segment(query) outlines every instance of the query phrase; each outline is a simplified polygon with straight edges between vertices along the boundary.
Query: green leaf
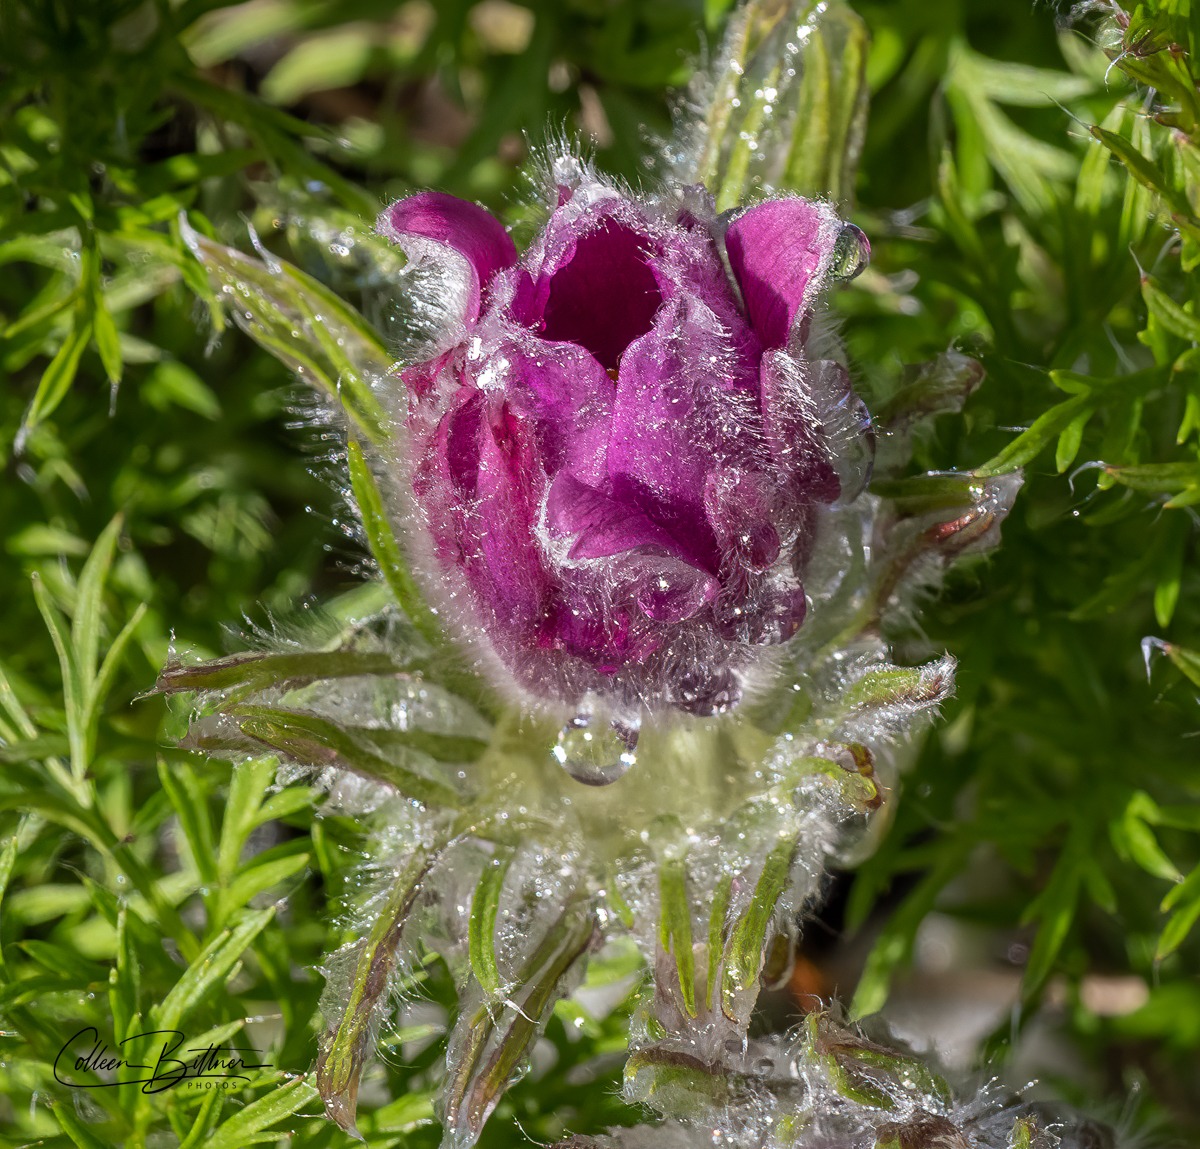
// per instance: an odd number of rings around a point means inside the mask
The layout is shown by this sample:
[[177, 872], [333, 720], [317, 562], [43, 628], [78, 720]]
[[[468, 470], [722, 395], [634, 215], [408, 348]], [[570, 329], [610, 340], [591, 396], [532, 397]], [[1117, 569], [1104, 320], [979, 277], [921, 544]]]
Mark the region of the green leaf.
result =
[[1090, 417], [1097, 401], [1089, 394], [1081, 394], [1055, 405], [1038, 417], [1031, 426], [1006, 447], [974, 472], [977, 477], [988, 477], [1013, 471], [1028, 464], [1057, 436], [1061, 435], [1084, 416]]
[[359, 443], [352, 439], [348, 444], [348, 460], [351, 485], [371, 552], [397, 602], [419, 632], [427, 641], [436, 646], [442, 641], [442, 630], [436, 616], [427, 605], [412, 575], [393, 529], [378, 486]]
[[284, 1083], [272, 1089], [264, 1096], [252, 1102], [218, 1127], [214, 1133], [203, 1142], [205, 1149], [243, 1149], [248, 1145], [268, 1141], [278, 1141], [281, 1135], [277, 1133], [268, 1138], [260, 1138], [256, 1135], [295, 1113], [318, 1098], [317, 1090], [304, 1078], [282, 1079]]
[[250, 834], [261, 822], [260, 811], [266, 790], [275, 776], [277, 762], [271, 757], [260, 757], [238, 763], [234, 768], [222, 823], [217, 858], [217, 870], [220, 881], [227, 884], [238, 869], [241, 852]]
[[732, 1020], [748, 1021], [750, 1011], [757, 996], [758, 980], [768, 939], [767, 933], [787, 884], [797, 843], [789, 837], [780, 840], [773, 848], [764, 863], [748, 906], [731, 928], [724, 955], [721, 997], [723, 1012]]
[[80, 956], [76, 953], [59, 945], [36, 939], [27, 939], [17, 944], [32, 960], [49, 972], [60, 976], [83, 988], [87, 987], [100, 980], [103, 975], [102, 968]]
[[82, 355], [92, 338], [92, 323], [84, 318], [77, 317], [74, 326], [43, 373], [22, 425], [21, 435], [25, 437], [54, 412], [66, 396], [74, 381]]
[[152, 1008], [150, 1016], [156, 1029], [174, 1029], [227, 978], [245, 951], [274, 915], [274, 909], [247, 912], [239, 923], [231, 929], [224, 930], [205, 946], [161, 1003]]
[[1164, 912], [1173, 911], [1159, 938], [1155, 954], [1156, 960], [1162, 960], [1180, 947], [1200, 918], [1200, 866], [1196, 866], [1185, 879], [1173, 888], [1163, 900], [1161, 908]]
[[90, 690], [97, 662], [103, 614], [103, 594], [111, 567], [116, 546], [123, 524], [123, 518], [119, 513], [107, 525], [97, 539], [84, 565], [79, 579], [72, 631], [72, 638], [80, 671], [84, 677], [85, 689]]
[[241, 704], [230, 711], [243, 734], [266, 747], [286, 754], [305, 765], [334, 766], [389, 785], [408, 797], [430, 805], [454, 808], [462, 802], [454, 787], [423, 772], [434, 766], [432, 760], [412, 749], [394, 748], [391, 757], [385, 757], [356, 739], [335, 723], [310, 712]]
[[500, 990], [500, 980], [495, 958], [495, 925], [499, 902], [505, 879], [514, 857], [514, 851], [499, 846], [496, 853], [485, 862], [482, 874], [474, 892], [468, 928], [469, 956], [472, 971], [485, 994], [493, 996]]
[[1059, 473], [1065, 472], [1077, 456], [1082, 440], [1083, 433], [1094, 412], [1089, 409], [1084, 409], [1060, 433], [1056, 449], [1055, 467]]
[[161, 756], [158, 761], [158, 776], [175, 812], [202, 882], [208, 884], [217, 881], [213, 832], [207, 804], [207, 794], [186, 761], [176, 761], [170, 765]]
[[368, 935], [357, 943], [358, 953], [346, 1003], [335, 1021], [322, 1034], [315, 1073], [317, 1086], [328, 1116], [342, 1128], [354, 1133], [359, 1080], [372, 1048], [374, 1028], [389, 991], [389, 983], [396, 965], [402, 932], [428, 872], [442, 851], [416, 848], [408, 855], [402, 870], [391, 884], [383, 910], [371, 925]]
[[1086, 870], [1095, 864], [1090, 844], [1091, 823], [1080, 813], [1073, 822], [1049, 881], [1022, 915], [1022, 922], [1038, 921], [1038, 929], [1030, 953], [1024, 976], [1024, 984], [1027, 995], [1039, 989], [1052, 971], [1075, 917], [1081, 891], [1086, 885]]
[[719, 972], [726, 945], [726, 922], [732, 891], [732, 875], [727, 873], [721, 876], [714, 894], [710, 913], [707, 951], [706, 1010], [712, 1009]]
[[78, 1149], [118, 1149], [112, 1143], [100, 1137], [76, 1115], [72, 1099], [48, 1099], [53, 1114], [63, 1132]]
[[165, 667], [156, 684], [156, 689], [165, 693], [185, 691], [230, 690], [242, 687], [257, 691], [274, 687], [294, 686], [320, 679], [396, 674], [415, 668], [412, 662], [399, 659], [393, 654], [344, 650], [318, 652], [276, 652], [257, 654], [240, 654], [192, 666], [175, 663]]
[[485, 1007], [459, 1026], [457, 1036], [464, 1034], [461, 1048], [453, 1047], [449, 1057], [451, 1076], [445, 1090], [446, 1123], [453, 1136], [463, 1141], [476, 1139], [504, 1090], [523, 1064], [561, 989], [565, 976], [595, 941], [597, 926], [590, 904], [573, 899], [535, 947], [516, 979], [516, 990], [503, 1015], [512, 1017], [505, 1030], [498, 1032], [500, 1024]]
[[141, 967], [135, 932], [129, 925], [129, 910], [121, 906], [117, 920], [116, 953], [115, 960], [109, 972], [108, 1000], [113, 1022], [114, 1037], [119, 1042], [131, 1033], [131, 1022], [139, 1013], [139, 1004]]
[[1200, 319], [1178, 304], [1147, 276], [1143, 276], [1141, 283], [1142, 295], [1152, 317], [1173, 334], [1191, 341], [1200, 341]]
[[689, 1017], [695, 1018], [697, 1014], [691, 909], [688, 898], [686, 869], [682, 857], [664, 857], [658, 863], [660, 904], [659, 944], [664, 953], [669, 953], [673, 957], [683, 1008]]
[[1124, 860], [1133, 862], [1152, 875], [1170, 881], [1180, 881], [1182, 876], [1177, 868], [1163, 852], [1149, 823], [1157, 822], [1159, 818], [1158, 808], [1149, 795], [1141, 790], [1132, 794], [1121, 816], [1110, 823], [1110, 836], [1118, 853]]
[[827, 7], [805, 49], [788, 154], [780, 187], [806, 195], [825, 196], [835, 202], [846, 202], [853, 196], [855, 176], [866, 127], [868, 92], [866, 74], [870, 37], [865, 21], [848, 7], [839, 3]]
[[878, 1012], [886, 1002], [892, 978], [900, 967], [909, 959], [917, 932], [921, 923], [932, 910], [945, 886], [961, 873], [974, 842], [972, 835], [964, 834], [942, 844], [937, 860], [886, 922], [870, 951], [850, 1008], [851, 1018], [858, 1019]]
[[75, 794], [80, 805], [85, 808], [90, 807], [92, 799], [85, 778], [89, 764], [86, 737], [88, 722], [87, 688], [65, 621], [51, 599], [48, 591], [38, 572], [32, 574], [32, 585], [35, 602], [52, 640], [59, 662], [62, 679], [64, 705], [70, 746], [71, 774], [62, 778], [63, 785]]
[[119, 333], [111, 314], [100, 298], [97, 302], [92, 314], [93, 336], [100, 359], [110, 384], [115, 387], [121, 380], [123, 372], [123, 360]]
[[214, 392], [188, 367], [174, 358], [164, 358], [155, 364], [141, 388], [141, 393], [146, 400], [159, 409], [164, 410], [173, 405], [214, 421], [221, 417], [221, 406]]
[[255, 858], [242, 868], [224, 892], [220, 901], [227, 909], [221, 915], [222, 920], [231, 913], [248, 905], [252, 899], [286, 881], [306, 868], [310, 859], [310, 853], [301, 849], [303, 842], [295, 842], [277, 847]]
[[211, 240], [182, 222], [182, 235], [190, 250], [205, 269], [216, 293], [230, 300], [234, 320], [253, 339], [311, 385], [324, 392], [348, 417], [354, 429], [373, 445], [386, 442], [388, 419], [373, 389], [376, 384], [399, 385], [391, 375], [392, 362], [378, 336], [360, 314], [323, 285], [285, 261], [265, 253], [261, 261]]

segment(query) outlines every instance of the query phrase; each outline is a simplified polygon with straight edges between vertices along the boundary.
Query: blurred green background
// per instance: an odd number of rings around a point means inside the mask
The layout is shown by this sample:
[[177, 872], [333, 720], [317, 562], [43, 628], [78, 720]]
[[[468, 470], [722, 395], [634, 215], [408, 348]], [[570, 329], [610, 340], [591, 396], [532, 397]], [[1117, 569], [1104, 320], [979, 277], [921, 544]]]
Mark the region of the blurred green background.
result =
[[[599, 167], [637, 182], [671, 128], [674, 94], [719, 47], [727, 0], [409, 0], [0, 0], [0, 531], [0, 892], [0, 1145], [246, 1145], [290, 1131], [293, 1145], [345, 1145], [304, 1082], [266, 1073], [238, 1092], [67, 1091], [53, 1080], [53, 1055], [74, 1030], [140, 1014], [228, 1037], [242, 1025], [281, 1070], [300, 1075], [314, 1059], [320, 957], [346, 939], [337, 914], [361, 840], [347, 819], [315, 819], [305, 788], [269, 794], [267, 773], [230, 768], [172, 748], [180, 722], [149, 690], [172, 648], [208, 656], [244, 646], [243, 630], [287, 628], [309, 605], [354, 592], [362, 563], [322, 433], [296, 415], [300, 392], [276, 361], [218, 318], [215, 299], [179, 236], [179, 213], [244, 249], [251, 221], [267, 243], [380, 318], [381, 284], [331, 250], [330, 237], [416, 187], [436, 186], [513, 215], [528, 151], [560, 132], [591, 137]], [[907, 658], [946, 648], [960, 658], [959, 691], [920, 753], [871, 858], [833, 883], [830, 902], [807, 931], [804, 985], [883, 1014], [911, 1040], [940, 1045], [959, 1069], [1002, 1074], [1119, 1118], [1184, 1145], [1200, 1132], [1200, 804], [1196, 543], [1200, 416], [1197, 31], [1187, 0], [1070, 13], [1012, 0], [853, 2], [870, 30], [870, 118], [852, 215], [872, 238], [873, 268], [833, 300], [864, 396], [878, 406], [903, 384], [905, 369], [954, 345], [982, 357], [989, 375], [961, 416], [943, 416], [918, 446], [916, 468], [1027, 467], [1027, 481], [995, 555], [956, 570], [897, 642]], [[539, 1141], [639, 1119], [616, 1100], [623, 1016], [569, 1025], [564, 1011], [551, 1026], [552, 1063], [518, 1085], [485, 1133], [485, 1145], [520, 1144], [515, 1119]], [[429, 1090], [448, 985], [429, 969], [427, 1013], [390, 1036], [387, 1063], [364, 1088], [362, 1128], [371, 1145], [436, 1145]]]

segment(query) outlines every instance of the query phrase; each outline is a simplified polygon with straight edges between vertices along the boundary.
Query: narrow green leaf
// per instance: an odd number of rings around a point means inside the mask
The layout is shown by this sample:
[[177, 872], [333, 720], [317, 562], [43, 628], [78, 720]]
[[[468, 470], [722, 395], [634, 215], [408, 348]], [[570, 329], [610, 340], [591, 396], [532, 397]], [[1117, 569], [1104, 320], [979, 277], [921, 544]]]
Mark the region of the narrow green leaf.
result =
[[236, 655], [193, 666], [178, 664], [166, 666], [156, 684], [156, 690], [166, 693], [186, 691], [223, 690], [245, 687], [260, 690], [272, 687], [294, 686], [315, 680], [354, 676], [392, 675], [413, 669], [413, 663], [398, 659], [391, 654], [342, 650], [319, 652], [278, 652]]
[[56, 1098], [50, 1101], [51, 1110], [62, 1131], [78, 1149], [118, 1149], [111, 1143], [101, 1138], [75, 1114], [73, 1100]]
[[896, 972], [910, 957], [918, 927], [936, 904], [938, 897], [947, 884], [961, 873], [973, 843], [970, 835], [965, 834], [941, 845], [940, 855], [932, 866], [889, 918], [871, 950], [850, 1007], [851, 1017], [856, 1019], [878, 1012], [886, 1002], [891, 982]]
[[259, 812], [267, 789], [275, 775], [276, 763], [272, 757], [260, 757], [238, 763], [234, 768], [222, 823], [217, 859], [217, 871], [221, 882], [227, 884], [237, 871], [242, 850], [251, 832], [260, 823]]
[[389, 989], [389, 982], [399, 957], [398, 950], [403, 929], [429, 870], [442, 851], [416, 849], [411, 853], [390, 889], [382, 912], [372, 925], [369, 934], [358, 944], [358, 955], [346, 1003], [339, 1017], [322, 1033], [315, 1073], [317, 1087], [328, 1116], [343, 1129], [354, 1134], [359, 1082], [363, 1068], [372, 1052], [371, 1033]]
[[209, 884], [217, 880], [213, 831], [207, 803], [207, 794], [186, 761], [178, 760], [169, 765], [161, 756], [158, 761], [158, 776], [178, 819], [202, 883]]
[[1148, 794], [1140, 791], [1131, 795], [1121, 816], [1111, 822], [1109, 828], [1114, 847], [1123, 860], [1131, 861], [1153, 876], [1174, 882], [1180, 881], [1182, 876], [1177, 868], [1165, 854], [1147, 820], [1157, 816], [1157, 808]]
[[208, 1143], [209, 1138], [219, 1119], [225, 1098], [225, 1090], [214, 1089], [205, 1094], [198, 1108], [189, 1117], [184, 1127], [175, 1131], [180, 1138], [178, 1149], [196, 1149]]
[[278, 856], [272, 851], [272, 856], [256, 858], [239, 872], [224, 893], [223, 901], [233, 910], [247, 906], [252, 899], [286, 881], [306, 868], [310, 859], [310, 853], [296, 849], [296, 844], [288, 843], [278, 848], [285, 856]]
[[379, 727], [346, 726], [346, 731], [357, 738], [364, 738], [376, 746], [386, 754], [394, 747], [411, 748], [441, 762], [461, 764], [475, 761], [487, 750], [488, 743], [480, 739], [465, 736], [435, 733], [421, 729], [397, 730]]
[[748, 907], [731, 930], [723, 961], [722, 998], [722, 1011], [733, 1020], [748, 1020], [749, 1010], [757, 996], [757, 982], [764, 958], [768, 930], [777, 910], [778, 903], [786, 888], [797, 843], [788, 837], [780, 841], [767, 857]]
[[[204, 1143], [205, 1149], [242, 1149], [251, 1144], [260, 1143], [259, 1134], [317, 1099], [319, 1092], [304, 1078], [294, 1078], [271, 1090], [264, 1097], [252, 1102], [218, 1127]], [[261, 1138], [261, 1142], [278, 1141], [283, 1134], [282, 1130], [268, 1138]]]
[[89, 766], [86, 736], [89, 721], [86, 685], [66, 623], [52, 601], [48, 590], [38, 573], [33, 572], [32, 583], [35, 602], [51, 637], [59, 661], [63, 687], [63, 696], [70, 747], [71, 777], [62, 781], [74, 792], [81, 806], [86, 807], [91, 805], [90, 791], [84, 779]]
[[1090, 845], [1091, 824], [1085, 817], [1079, 816], [1073, 824], [1048, 882], [1039, 895], [1026, 909], [1022, 918], [1024, 922], [1038, 921], [1038, 927], [1024, 975], [1024, 984], [1027, 994], [1036, 991], [1048, 977], [1067, 937], [1075, 916], [1081, 891], [1085, 883], [1085, 869], [1095, 864]]
[[0, 711], [7, 715], [16, 733], [31, 741], [38, 737], [38, 730], [20, 702], [12, 686], [8, 672], [2, 662], [0, 662]]
[[1147, 276], [1142, 278], [1141, 291], [1150, 313], [1165, 328], [1173, 334], [1191, 341], [1200, 341], [1200, 318], [1187, 311], [1162, 290]]
[[1176, 195], [1166, 174], [1151, 160], [1145, 156], [1126, 138], [1094, 124], [1089, 129], [1092, 135], [1098, 140], [1124, 164], [1134, 178], [1145, 187], [1166, 198]]
[[372, 444], [387, 440], [387, 418], [371, 383], [389, 377], [393, 364], [376, 333], [357, 312], [326, 287], [288, 263], [271, 255], [260, 261], [208, 238], [181, 222], [182, 236], [197, 260], [204, 266], [216, 291], [231, 300], [233, 318], [249, 336], [340, 406], [358, 431]]
[[1168, 658], [1193, 684], [1200, 687], [1200, 653], [1169, 643], [1161, 643], [1161, 648]]
[[348, 444], [348, 461], [352, 490], [359, 509], [370, 550], [397, 602], [422, 636], [436, 646], [442, 641], [441, 627], [434, 613], [427, 605], [411, 573], [386, 511], [383, 499], [360, 444], [351, 438]]
[[1157, 494], [1165, 492], [1181, 492], [1200, 485], [1200, 462], [1177, 462], [1158, 464], [1142, 464], [1121, 466], [1109, 465], [1104, 470], [1115, 481], [1133, 489]]
[[121, 906], [117, 920], [116, 955], [109, 973], [108, 1001], [113, 1022], [114, 1036], [119, 1043], [131, 1032], [131, 1022], [139, 1013], [141, 962], [138, 952], [135, 931], [130, 928], [128, 908]]
[[1164, 897], [1161, 908], [1164, 912], [1173, 911], [1160, 936], [1156, 949], [1156, 960], [1162, 960], [1180, 947], [1200, 918], [1200, 866], [1197, 866], [1178, 884]]
[[88, 988], [103, 977], [102, 967], [59, 945], [31, 938], [15, 944], [36, 963], [49, 972], [69, 980], [81, 988]]
[[435, 766], [432, 760], [410, 749], [387, 758], [357, 740], [336, 724], [313, 713], [260, 706], [241, 705], [230, 711], [242, 732], [253, 740], [309, 765], [334, 766], [386, 784], [415, 800], [432, 805], [455, 808], [462, 802], [452, 786], [414, 768], [418, 766], [426, 770]]
[[1083, 433], [1093, 414], [1093, 410], [1085, 409], [1070, 422], [1059, 435], [1056, 450], [1056, 468], [1059, 473], [1065, 472], [1077, 456], [1082, 440]]
[[725, 873], [721, 878], [714, 893], [712, 907], [710, 913], [707, 949], [706, 1010], [712, 1010], [715, 992], [726, 942], [726, 920], [731, 896], [733, 879], [731, 874]]
[[978, 477], [988, 477], [1014, 471], [1032, 461], [1053, 439], [1064, 431], [1085, 412], [1090, 414], [1096, 401], [1090, 394], [1081, 394], [1055, 405], [1038, 417], [1031, 426], [995, 456], [973, 472]]
[[107, 697], [109, 693], [125, 652], [137, 629], [149, 609], [149, 605], [144, 602], [138, 604], [133, 613], [111, 643], [102, 661], [92, 685], [89, 700], [89, 722], [94, 720], [95, 712]]
[[123, 373], [123, 358], [119, 333], [115, 322], [105, 303], [103, 295], [97, 292], [94, 298], [92, 312], [93, 336], [97, 351], [109, 382], [114, 387], [120, 383]]
[[[489, 1043], [495, 1027], [489, 1018], [473, 1029], [470, 1056], [463, 1056], [446, 1092], [446, 1123], [458, 1138], [475, 1140], [504, 1091], [527, 1057], [528, 1051], [544, 1025], [566, 975], [595, 941], [597, 925], [590, 905], [579, 901], [569, 903], [518, 976], [519, 995], [509, 1008], [513, 1017], [506, 1030]], [[481, 1066], [480, 1061], [490, 1047], [490, 1055]]]
[[23, 421], [22, 435], [31, 431], [56, 410], [70, 389], [78, 369], [80, 360], [92, 337], [92, 323], [78, 316], [74, 326], [45, 370], [40, 380], [33, 399]]
[[674, 960], [683, 1007], [689, 1017], [697, 1017], [692, 924], [684, 859], [676, 857], [665, 857], [658, 863], [660, 907], [659, 943], [664, 953], [670, 953]]
[[150, 1016], [156, 1028], [176, 1029], [184, 1018], [207, 997], [210, 992], [227, 978], [245, 951], [274, 915], [273, 908], [249, 913], [234, 927], [223, 931], [207, 944], [162, 1001], [151, 1010]]
[[486, 995], [493, 996], [500, 990], [500, 979], [495, 957], [495, 924], [504, 882], [515, 855], [512, 849], [498, 847], [496, 853], [485, 862], [480, 880], [476, 886], [473, 897], [468, 929], [469, 957], [472, 971]]

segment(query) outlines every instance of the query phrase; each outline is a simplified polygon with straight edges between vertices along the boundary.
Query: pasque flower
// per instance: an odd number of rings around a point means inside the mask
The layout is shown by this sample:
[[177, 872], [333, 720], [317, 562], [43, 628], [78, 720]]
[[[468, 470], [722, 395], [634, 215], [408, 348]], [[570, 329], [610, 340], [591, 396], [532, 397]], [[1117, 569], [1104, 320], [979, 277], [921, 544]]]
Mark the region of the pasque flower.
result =
[[573, 160], [556, 164], [557, 206], [523, 254], [501, 224], [483, 208], [441, 193], [423, 192], [389, 206], [377, 225], [418, 264], [435, 265], [452, 287], [451, 321], [423, 358], [406, 366], [412, 500], [423, 530], [413, 545], [428, 571], [428, 589], [456, 624], [462, 620], [529, 697], [576, 705], [599, 699], [617, 716], [663, 707], [707, 715], [736, 706], [772, 647], [792, 639], [805, 618], [804, 570], [823, 506], [854, 494], [841, 450], [846, 434], [864, 431], [843, 367], [809, 354], [818, 294], [839, 263], [861, 264], [867, 241], [823, 203], [794, 197], [773, 199], [719, 219], [700, 188], [635, 198]]

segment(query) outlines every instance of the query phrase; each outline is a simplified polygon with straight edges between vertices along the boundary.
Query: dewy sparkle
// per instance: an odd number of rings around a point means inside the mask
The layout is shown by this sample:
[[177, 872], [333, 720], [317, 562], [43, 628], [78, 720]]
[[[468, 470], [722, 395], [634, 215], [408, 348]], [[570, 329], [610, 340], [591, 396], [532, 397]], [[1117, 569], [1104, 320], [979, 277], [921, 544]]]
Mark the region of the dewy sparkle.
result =
[[[868, 430], [841, 365], [810, 353], [816, 307], [825, 282], [854, 275], [870, 253], [864, 237], [824, 204], [795, 197], [768, 200], [721, 219], [699, 187], [633, 198], [572, 157], [561, 157], [552, 178], [556, 206], [526, 252], [519, 254], [504, 227], [482, 208], [440, 193], [424, 192], [389, 207], [378, 229], [405, 249], [411, 260], [457, 276], [458, 311], [423, 359], [404, 368], [412, 462], [409, 481], [423, 531], [427, 588], [433, 598], [454, 597], [465, 630], [489, 651], [528, 700], [603, 713], [632, 733], [644, 711], [722, 712], [738, 705], [767, 649], [792, 639], [807, 613], [803, 571], [820, 509], [857, 493], [862, 477], [838, 465], [850, 454], [830, 440]], [[615, 777], [633, 758], [629, 745], [601, 770]]]

